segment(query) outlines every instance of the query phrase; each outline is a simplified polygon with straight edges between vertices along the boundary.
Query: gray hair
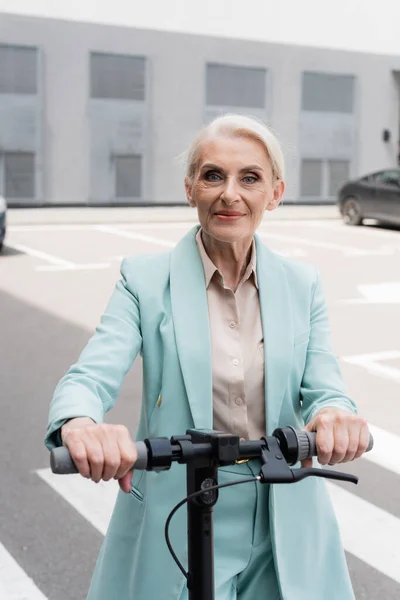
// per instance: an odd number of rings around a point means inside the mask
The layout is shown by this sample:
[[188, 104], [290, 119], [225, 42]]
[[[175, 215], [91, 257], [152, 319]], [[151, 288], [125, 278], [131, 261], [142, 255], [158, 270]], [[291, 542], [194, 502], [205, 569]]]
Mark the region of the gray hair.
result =
[[193, 141], [186, 154], [186, 175], [191, 183], [193, 181], [202, 145], [205, 141], [222, 136], [245, 137], [254, 139], [262, 143], [271, 162], [274, 180], [283, 180], [285, 169], [284, 158], [280, 143], [270, 128], [262, 122], [252, 117], [236, 114], [226, 114], [215, 119], [201, 130]]

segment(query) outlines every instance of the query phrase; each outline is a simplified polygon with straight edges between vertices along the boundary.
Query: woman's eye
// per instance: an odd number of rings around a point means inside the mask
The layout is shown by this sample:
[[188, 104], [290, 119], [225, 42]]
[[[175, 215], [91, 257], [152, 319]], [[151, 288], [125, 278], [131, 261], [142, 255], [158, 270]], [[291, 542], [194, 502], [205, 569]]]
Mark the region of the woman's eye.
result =
[[246, 183], [251, 184], [256, 182], [257, 181], [257, 177], [253, 175], [248, 175], [250, 176], [247, 176], [242, 180]]
[[221, 177], [218, 173], [214, 172], [207, 172], [205, 175], [205, 180], [213, 182], [220, 181]]

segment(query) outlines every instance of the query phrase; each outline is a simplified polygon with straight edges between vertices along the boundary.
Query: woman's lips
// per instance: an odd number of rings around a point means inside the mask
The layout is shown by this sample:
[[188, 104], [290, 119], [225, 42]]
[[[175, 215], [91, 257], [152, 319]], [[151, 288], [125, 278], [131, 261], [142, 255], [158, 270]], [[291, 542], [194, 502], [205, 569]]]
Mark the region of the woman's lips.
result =
[[215, 213], [215, 215], [218, 219], [226, 221], [232, 221], [237, 220], [245, 216], [241, 213]]

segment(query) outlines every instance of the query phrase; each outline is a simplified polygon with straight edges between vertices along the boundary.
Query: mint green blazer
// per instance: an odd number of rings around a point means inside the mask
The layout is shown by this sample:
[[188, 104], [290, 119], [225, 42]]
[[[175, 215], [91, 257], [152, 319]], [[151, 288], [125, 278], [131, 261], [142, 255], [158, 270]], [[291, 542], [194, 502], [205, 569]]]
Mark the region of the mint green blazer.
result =
[[[51, 402], [45, 444], [50, 449], [60, 444], [59, 429], [68, 417], [87, 416], [100, 423], [116, 401], [125, 375], [138, 355], [143, 357], [143, 395], [137, 439], [182, 434], [189, 428], [213, 428], [211, 350], [207, 298], [202, 264], [195, 240], [197, 225], [168, 253], [124, 258], [119, 281], [98, 327], [77, 361], [58, 384]], [[345, 394], [337, 360], [331, 348], [327, 309], [318, 272], [314, 267], [284, 258], [271, 252], [256, 234], [257, 268], [264, 339], [265, 373], [265, 396], [268, 436], [277, 427], [289, 425], [301, 429], [323, 406], [333, 406], [356, 412], [355, 403]], [[185, 584], [184, 578], [170, 556], [164, 538], [164, 525], [171, 508], [186, 495], [184, 466], [174, 464], [169, 471], [162, 473], [135, 471], [130, 495], [119, 492], [109, 528], [100, 552], [87, 600], [148, 600], [152, 599], [177, 600]], [[325, 482], [315, 477], [295, 484], [271, 486], [269, 513], [274, 557], [283, 600], [349, 600], [354, 598], [338, 527]], [[186, 513], [182, 508], [174, 517], [171, 527], [172, 543], [182, 563], [187, 566], [186, 531]]]

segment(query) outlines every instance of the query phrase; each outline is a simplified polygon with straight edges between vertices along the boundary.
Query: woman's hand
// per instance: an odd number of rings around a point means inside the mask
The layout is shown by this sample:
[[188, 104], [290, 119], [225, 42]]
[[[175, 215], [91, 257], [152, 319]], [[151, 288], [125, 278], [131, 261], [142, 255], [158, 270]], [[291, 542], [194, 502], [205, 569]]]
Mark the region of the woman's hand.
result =
[[90, 478], [97, 483], [101, 480], [108, 481], [113, 478], [118, 480], [120, 488], [126, 493], [130, 493], [133, 473], [132, 464], [137, 460], [137, 452], [128, 430], [124, 425], [102, 424], [95, 424], [90, 418], [75, 418], [64, 424], [61, 430], [61, 435], [64, 445], [68, 448], [74, 462], [80, 474], [86, 478]]
[[[316, 442], [318, 454], [318, 461], [321, 465], [343, 463], [359, 458], [367, 449], [370, 435], [367, 423], [365, 419], [348, 411], [331, 407], [322, 409], [317, 414], [306, 426], [304, 430], [316, 432]], [[301, 462], [303, 467], [312, 467], [312, 459], [307, 459]]]

